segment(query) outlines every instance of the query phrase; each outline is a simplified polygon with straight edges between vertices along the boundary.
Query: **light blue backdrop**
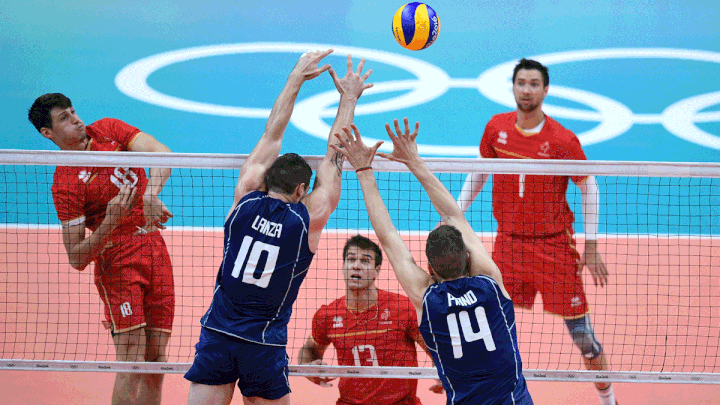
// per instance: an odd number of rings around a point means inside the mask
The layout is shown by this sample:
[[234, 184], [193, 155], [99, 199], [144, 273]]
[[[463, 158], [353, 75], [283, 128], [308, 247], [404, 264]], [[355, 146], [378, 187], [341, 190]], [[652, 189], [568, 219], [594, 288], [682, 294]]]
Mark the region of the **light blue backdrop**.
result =
[[[590, 160], [717, 161], [720, 138], [720, 42], [717, 27], [720, 9], [714, 0], [680, 2], [629, 0], [620, 2], [566, 1], [431, 1], [441, 20], [441, 31], [437, 42], [426, 50], [415, 52], [400, 48], [390, 31], [392, 16], [403, 2], [317, 0], [277, 2], [235, 1], [193, 2], [171, 1], [46, 1], [21, 2], [0, 0], [0, 98], [2, 130], [0, 149], [56, 149], [53, 144], [40, 136], [26, 119], [27, 110], [37, 96], [51, 91], [67, 94], [86, 123], [108, 116], [122, 119], [157, 137], [175, 152], [249, 153], [264, 128], [265, 119], [233, 110], [229, 117], [152, 104], [118, 88], [117, 75], [130, 64], [168, 52], [184, 52], [193, 47], [206, 52], [221, 44], [229, 47], [217, 55], [178, 61], [150, 71], [146, 83], [157, 92], [187, 101], [225, 106], [270, 109], [302, 47], [293, 44], [327, 44], [341, 50], [327, 60], [342, 73], [346, 47], [367, 58], [378, 91], [364, 95], [355, 121], [367, 136], [384, 139], [383, 123], [406, 116], [422, 123], [421, 139], [424, 156], [474, 156], [484, 125], [493, 114], [512, 109], [503, 91], [507, 68], [492, 76], [495, 67], [509, 66], [522, 57], [535, 56], [549, 64], [551, 78], [547, 112], [580, 135]], [[334, 89], [329, 75], [323, 75], [304, 87], [298, 99], [304, 108], [287, 129], [283, 150], [308, 155], [322, 154], [331, 117], [323, 116], [311, 101]], [[137, 91], [141, 82], [137, 76], [123, 79], [126, 88]], [[416, 89], [409, 106], [401, 104], [408, 87]], [[247, 51], [257, 41], [272, 52]], [[32, 215], [25, 220], [44, 223], [51, 219], [32, 219]], [[417, 81], [404, 86], [391, 81]], [[18, 220], [7, 215], [2, 222]], [[460, 146], [452, 150], [438, 147]]]

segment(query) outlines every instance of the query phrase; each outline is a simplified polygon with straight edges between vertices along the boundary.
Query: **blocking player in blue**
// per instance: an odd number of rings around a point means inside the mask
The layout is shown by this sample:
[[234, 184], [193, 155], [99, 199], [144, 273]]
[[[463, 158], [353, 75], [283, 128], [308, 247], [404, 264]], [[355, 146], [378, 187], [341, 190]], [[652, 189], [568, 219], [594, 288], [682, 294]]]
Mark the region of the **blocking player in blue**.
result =
[[518, 349], [513, 304], [504, 287], [500, 271], [469, 224], [450, 193], [419, 156], [415, 139], [419, 129], [419, 122], [411, 134], [406, 117], [404, 133], [395, 119], [395, 135], [386, 123], [386, 129], [394, 145], [392, 153], [379, 155], [405, 164], [422, 185], [445, 224], [432, 231], [427, 238], [426, 253], [430, 275], [420, 268], [394, 226], [379, 191], [371, 166], [375, 154], [382, 141], [371, 147], [364, 145], [358, 130], [353, 126], [354, 135], [347, 129], [342, 136], [336, 135], [344, 147], [332, 147], [347, 158], [355, 169], [362, 189], [369, 218], [399, 282], [417, 311], [420, 330], [433, 359], [447, 394], [447, 404], [498, 405], [529, 405], [533, 403], [522, 373], [522, 363]]
[[[329, 147], [336, 139], [331, 135], [352, 122], [357, 101], [364, 90], [373, 85], [365, 83], [372, 70], [362, 74], [364, 59], [354, 72], [351, 55], [347, 59], [347, 74], [340, 79], [328, 64], [318, 69], [318, 63], [333, 50], [304, 53], [293, 69], [270, 114], [264, 133], [242, 167], [234, 194], [234, 204], [226, 219], [223, 258], [217, 277], [211, 305], [201, 320], [202, 328], [193, 364], [184, 377], [191, 381], [188, 404], [230, 404], [236, 382], [246, 404], [289, 404], [288, 357], [286, 352], [287, 328], [294, 302], [319, 244], [323, 228], [340, 199], [343, 156]], [[331, 130], [326, 154], [317, 171], [315, 184], [311, 193], [307, 193], [312, 171], [307, 162], [300, 156], [290, 153], [278, 157], [285, 129], [289, 121], [297, 95], [303, 83], [316, 77], [325, 71], [329, 72], [340, 95], [337, 115]]]

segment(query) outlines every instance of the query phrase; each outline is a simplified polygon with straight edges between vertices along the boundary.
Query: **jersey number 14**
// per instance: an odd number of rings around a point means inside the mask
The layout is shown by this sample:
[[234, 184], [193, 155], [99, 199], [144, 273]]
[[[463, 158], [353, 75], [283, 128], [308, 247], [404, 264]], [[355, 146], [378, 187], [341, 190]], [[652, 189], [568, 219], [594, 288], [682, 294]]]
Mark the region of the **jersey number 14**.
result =
[[447, 321], [450, 334], [454, 358], [461, 358], [463, 355], [462, 341], [464, 337], [465, 342], [472, 342], [482, 339], [488, 351], [494, 351], [496, 348], [489, 325], [484, 308], [481, 305], [475, 308], [474, 313], [479, 329], [476, 333], [470, 321], [470, 314], [466, 311], [461, 311], [457, 314], [451, 313], [447, 315]]

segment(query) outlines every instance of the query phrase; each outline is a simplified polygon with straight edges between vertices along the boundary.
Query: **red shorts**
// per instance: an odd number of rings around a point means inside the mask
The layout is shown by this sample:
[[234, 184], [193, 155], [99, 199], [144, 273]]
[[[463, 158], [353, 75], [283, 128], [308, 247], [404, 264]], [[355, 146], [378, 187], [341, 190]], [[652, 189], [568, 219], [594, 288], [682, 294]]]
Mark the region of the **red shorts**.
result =
[[576, 318], [588, 312], [587, 301], [578, 267], [580, 256], [575, 247], [575, 239], [570, 230], [559, 234], [536, 238], [519, 237], [501, 233], [497, 234], [493, 254], [493, 259], [501, 271], [504, 284], [512, 298], [514, 305], [524, 308], [532, 308], [537, 292], [541, 294], [545, 311], [567, 318]]
[[114, 239], [112, 244], [103, 251], [95, 267], [95, 283], [101, 298], [105, 305], [106, 327], [111, 328], [113, 333], [121, 333], [144, 327], [150, 330], [158, 330], [171, 333], [174, 315], [174, 282], [170, 257], [163, 238], [158, 230], [149, 234], [122, 236]]

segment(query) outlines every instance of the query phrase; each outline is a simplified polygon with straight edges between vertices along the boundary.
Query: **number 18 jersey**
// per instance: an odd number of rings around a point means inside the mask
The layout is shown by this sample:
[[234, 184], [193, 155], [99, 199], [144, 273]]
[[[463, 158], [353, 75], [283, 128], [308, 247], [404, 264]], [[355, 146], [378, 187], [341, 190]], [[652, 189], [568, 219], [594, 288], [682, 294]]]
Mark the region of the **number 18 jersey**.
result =
[[309, 215], [307, 209], [302, 203], [292, 204], [270, 197], [265, 192], [255, 191], [243, 197], [231, 213], [224, 226], [224, 250], [223, 259], [217, 277], [212, 303], [200, 322], [203, 327], [256, 343], [279, 346], [287, 345], [287, 325], [300, 287], [314, 256], [308, 246]]
[[498, 285], [491, 277], [477, 275], [433, 284], [427, 290], [424, 297], [420, 331], [432, 356], [447, 394], [448, 404], [468, 404], [479, 405], [532, 404], [522, 372], [522, 365], [518, 349], [513, 302], [503, 295]]

